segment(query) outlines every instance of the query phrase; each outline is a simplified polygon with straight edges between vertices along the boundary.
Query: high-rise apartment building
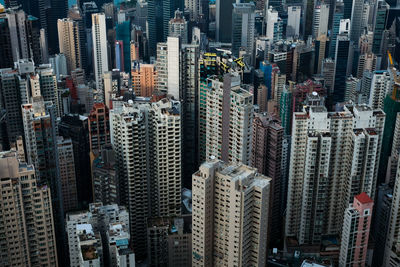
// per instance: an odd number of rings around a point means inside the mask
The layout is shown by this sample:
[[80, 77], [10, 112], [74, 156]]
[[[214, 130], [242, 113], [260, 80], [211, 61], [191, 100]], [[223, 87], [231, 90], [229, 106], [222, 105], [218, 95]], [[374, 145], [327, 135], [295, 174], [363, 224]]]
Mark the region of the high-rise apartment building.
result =
[[286, 236], [297, 237], [299, 244], [311, 244], [320, 243], [322, 235], [341, 233], [344, 211], [354, 196], [363, 192], [374, 197], [377, 183], [378, 165], [382, 143], [383, 130], [385, 115], [380, 109], [374, 110], [365, 105], [345, 105], [343, 111], [337, 112], [327, 112], [323, 106], [306, 107], [303, 112], [294, 112], [293, 121], [287, 207], [286, 214]]
[[66, 139], [71, 139], [73, 147], [75, 171], [76, 178], [76, 183], [78, 198], [78, 202], [87, 204], [92, 202], [92, 194], [88, 188], [91, 188], [92, 184], [91, 182], [90, 159], [89, 155], [90, 151], [88, 123], [88, 118], [84, 116], [80, 115], [73, 115], [69, 114], [62, 117], [58, 125], [58, 134]]
[[257, 173], [256, 169], [243, 165], [234, 165], [226, 164], [220, 161], [209, 161], [202, 164], [197, 172], [193, 174], [192, 191], [193, 201], [192, 252], [192, 266], [264, 266], [266, 262], [268, 217], [269, 213], [269, 198], [271, 187], [271, 179]]
[[179, 38], [175, 37], [168, 37], [166, 43], [157, 43], [157, 60], [156, 64], [157, 76], [157, 90], [163, 93], [166, 93], [173, 96], [176, 100], [180, 100], [181, 96], [182, 87], [181, 78], [182, 73], [181, 64], [181, 43]]
[[148, 219], [147, 230], [149, 267], [166, 266], [171, 266], [182, 267], [191, 266], [192, 260], [192, 215], [184, 215], [177, 217], [156, 217]]
[[7, 134], [7, 138], [10, 143], [15, 142], [17, 136], [21, 136], [24, 134], [22, 118], [21, 114], [22, 94], [19, 86], [18, 79], [18, 75], [17, 71], [12, 70], [8, 69], [0, 69], [0, 106], [7, 111], [4, 116], [4, 120], [7, 124], [7, 128], [5, 128]]
[[183, 151], [182, 158], [183, 176], [182, 183], [184, 187], [191, 188], [191, 176], [198, 168], [199, 163], [198, 156], [198, 132], [199, 90], [199, 53], [200, 47], [196, 44], [189, 45], [184, 45], [182, 49], [182, 113]]
[[58, 26], [58, 31], [59, 47], [60, 53], [64, 54], [66, 58], [68, 71], [69, 73], [74, 70], [78, 68], [82, 68], [81, 49], [81, 42], [79, 24], [73, 20], [68, 18], [60, 19], [57, 21]]
[[168, 37], [178, 37], [181, 39], [181, 43], [183, 44], [187, 44], [188, 42], [188, 24], [183, 15], [182, 11], [177, 10], [176, 9], [174, 18], [172, 18], [169, 22], [169, 28]]
[[385, 248], [385, 255], [383, 261], [383, 266], [393, 267], [397, 266], [400, 262], [400, 164], [398, 164], [397, 169], [397, 173], [394, 186], [393, 193], [389, 223]]
[[[380, 162], [379, 173], [379, 177], [386, 177], [388, 164], [388, 160], [392, 153], [393, 143], [395, 139], [395, 134], [399, 134], [399, 131], [395, 131], [398, 120], [397, 119], [398, 114], [400, 111], [400, 85], [399, 78], [393, 70], [392, 74], [394, 78], [393, 89], [391, 94], [387, 95], [384, 101], [384, 107], [383, 109], [386, 115], [384, 134], [383, 138], [382, 151]], [[390, 180], [394, 180], [393, 178]]]
[[110, 127], [109, 110], [107, 106], [103, 103], [95, 103], [92, 108], [92, 109], [88, 118], [90, 151], [95, 155], [98, 155], [103, 147], [110, 144]]
[[64, 211], [67, 212], [78, 208], [78, 202], [76, 177], [73, 147], [72, 140], [70, 139], [65, 139], [59, 136], [57, 138], [57, 146], [59, 159], [58, 159], [60, 171], [60, 179]]
[[0, 181], [1, 187], [0, 194], [1, 212], [0, 225], [2, 250], [0, 254], [1, 265], [8, 266], [38, 266], [42, 265], [51, 266], [58, 266], [57, 258], [55, 224], [52, 210], [51, 191], [48, 186], [38, 184], [35, 175], [35, 170], [33, 165], [19, 161], [16, 151], [0, 152]]
[[280, 121], [266, 113], [255, 113], [254, 117], [252, 135], [251, 166], [257, 169], [259, 173], [271, 178], [271, 191], [269, 221], [270, 226], [269, 233], [269, 240], [273, 243], [280, 239], [283, 230], [281, 220], [283, 212], [285, 208], [281, 206], [282, 202], [282, 191], [285, 186], [282, 183], [281, 179], [282, 157], [282, 149], [284, 134], [284, 130], [280, 123]]
[[357, 78], [362, 78], [364, 71], [368, 70], [373, 72], [374, 70], [375, 72], [377, 61], [377, 57], [375, 54], [371, 53], [363, 53], [365, 54], [361, 54], [359, 58], [357, 70]]
[[138, 62], [133, 62], [132, 65], [131, 75], [132, 79], [132, 88], [134, 91], [136, 96], [151, 97], [156, 87], [157, 79], [157, 72], [153, 64], [142, 64]]
[[168, 37], [167, 40], [167, 81], [168, 81], [167, 85], [168, 91], [167, 89], [168, 94], [173, 96], [175, 100], [181, 100], [181, 91], [182, 87], [181, 80], [181, 42], [179, 38], [175, 37]]
[[369, 94], [370, 98], [369, 99], [369, 104], [372, 108], [376, 109], [381, 108], [379, 109], [383, 109], [384, 100], [386, 97], [391, 91], [393, 86], [393, 82], [388, 71], [374, 71]]
[[224, 75], [223, 81], [216, 76], [207, 79], [207, 84], [200, 84], [205, 87], [206, 100], [204, 113], [206, 120], [206, 124], [199, 127], [205, 127], [206, 138], [205, 146], [200, 146], [200, 154], [204, 153], [207, 159], [213, 156], [224, 161], [229, 162], [249, 164], [250, 160], [252, 123], [254, 110], [253, 103], [253, 95], [240, 87], [240, 77], [238, 73], [229, 73]]
[[116, 169], [115, 154], [111, 146], [111, 145], [103, 148], [99, 156], [93, 160], [92, 165], [92, 175], [93, 197], [93, 202], [100, 202], [105, 205], [109, 205], [115, 203], [120, 203], [119, 194], [119, 188], [118, 177]]
[[[47, 185], [51, 191], [52, 206], [56, 232], [58, 253], [59, 257], [63, 257], [64, 241], [64, 215], [62, 199], [62, 191], [60, 179], [59, 159], [57, 145], [56, 124], [55, 105], [50, 101], [43, 101], [42, 97], [34, 97], [32, 103], [22, 105], [22, 114], [25, 136], [25, 145], [28, 164], [33, 164], [35, 171], [37, 184], [42, 186]], [[61, 258], [60, 260], [65, 260]]]
[[86, 48], [87, 43], [87, 39], [84, 20], [83, 12], [82, 11], [78, 5], [74, 5], [69, 8], [68, 13], [68, 18], [78, 24], [79, 40], [80, 51], [81, 65], [82, 63], [81, 68], [83, 69], [87, 69], [88, 62], [87, 47]]
[[[40, 94], [43, 98], [44, 101], [51, 101], [55, 107], [56, 115], [58, 118], [61, 114], [61, 110], [60, 109], [58, 92], [57, 79], [53, 69], [52, 68], [50, 64], [44, 64], [35, 69], [39, 77], [40, 85]], [[33, 96], [38, 96], [34, 94], [33, 92]]]
[[237, 3], [233, 4], [232, 19], [232, 53], [238, 57], [241, 50], [244, 49], [246, 53], [250, 58], [252, 60], [248, 63], [252, 64], [254, 57], [254, 50], [255, 22], [255, 6], [253, 2], [248, 3]]
[[341, 240], [341, 244], [339, 260], [339, 266], [366, 266], [368, 244], [374, 201], [364, 192], [355, 196], [353, 203], [349, 205], [345, 212]]
[[104, 92], [102, 82], [102, 77], [104, 72], [108, 71], [108, 50], [107, 45], [106, 24], [105, 17], [104, 13], [96, 13], [92, 15], [92, 30], [93, 52], [94, 72], [96, 84], [97, 94], [97, 101], [104, 102]]
[[384, 258], [385, 248], [389, 226], [388, 222], [390, 221], [391, 208], [393, 197], [393, 189], [387, 184], [383, 184], [378, 187], [376, 201], [374, 207], [374, 216], [371, 230], [371, 234], [375, 244], [374, 252], [373, 253], [372, 266], [382, 266]]
[[131, 101], [115, 108], [110, 112], [111, 140], [115, 153], [119, 180], [120, 196], [121, 202], [126, 204], [130, 212], [130, 221], [131, 237], [136, 255], [142, 259], [146, 254], [146, 221], [149, 216], [167, 216], [180, 215], [181, 211], [181, 134], [181, 126], [180, 103], [169, 99], [162, 99], [161, 101], [150, 104]]

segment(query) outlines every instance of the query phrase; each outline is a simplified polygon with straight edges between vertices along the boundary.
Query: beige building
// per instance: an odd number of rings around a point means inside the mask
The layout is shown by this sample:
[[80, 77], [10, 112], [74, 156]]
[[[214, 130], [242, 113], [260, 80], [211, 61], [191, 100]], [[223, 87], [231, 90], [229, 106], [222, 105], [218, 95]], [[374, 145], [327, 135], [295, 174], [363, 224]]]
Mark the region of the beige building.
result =
[[132, 87], [134, 91], [136, 96], [151, 97], [156, 87], [157, 76], [157, 72], [153, 64], [147, 64], [133, 63], [131, 74], [132, 80]]
[[67, 18], [57, 20], [59, 47], [60, 53], [63, 53], [66, 57], [68, 72], [69, 73], [74, 70], [78, 68], [82, 68], [81, 50], [80, 43], [79, 29], [78, 22], [68, 18]]
[[[216, 75], [208, 79], [209, 86], [206, 90], [206, 123], [205, 127], [206, 137], [205, 147], [200, 147], [200, 150], [205, 149], [206, 160], [213, 156], [224, 161], [229, 162], [249, 164], [250, 160], [252, 123], [254, 110], [253, 105], [253, 95], [240, 87], [240, 77], [238, 73], [230, 73], [225, 75], [222, 81]], [[199, 130], [204, 132], [204, 129]]]
[[256, 169], [243, 165], [232, 165], [213, 160], [202, 164], [198, 172], [193, 175], [192, 180], [193, 184], [192, 191], [193, 202], [192, 251], [192, 266], [262, 266], [266, 266], [267, 235], [270, 187], [271, 179], [267, 177], [257, 173]]
[[40, 187], [36, 185], [35, 171], [32, 165], [20, 162], [16, 151], [8, 151], [4, 152], [0, 152], [0, 224], [0, 242], [1, 246], [0, 257], [0, 266], [47, 266], [49, 267], [58, 266], [54, 225], [50, 188], [46, 186]]
[[378, 109], [374, 110], [365, 105], [345, 105], [343, 111], [337, 112], [328, 112], [324, 106], [313, 106], [304, 108], [303, 112], [295, 112], [293, 116], [293, 123], [287, 201], [285, 233], [287, 237], [295, 238], [300, 244], [319, 244], [323, 235], [339, 235], [342, 229], [344, 212], [355, 195], [365, 192], [374, 199], [385, 116], [382, 110]]
[[166, 98], [158, 102], [150, 103], [133, 101], [114, 108], [110, 113], [111, 142], [114, 148], [119, 178], [119, 187], [126, 190], [120, 190], [121, 202], [128, 207], [130, 214], [130, 225], [131, 237], [136, 255], [141, 259], [146, 253], [146, 220], [150, 217], [177, 216], [181, 214], [181, 164], [182, 160], [181, 155], [182, 144], [180, 103]]

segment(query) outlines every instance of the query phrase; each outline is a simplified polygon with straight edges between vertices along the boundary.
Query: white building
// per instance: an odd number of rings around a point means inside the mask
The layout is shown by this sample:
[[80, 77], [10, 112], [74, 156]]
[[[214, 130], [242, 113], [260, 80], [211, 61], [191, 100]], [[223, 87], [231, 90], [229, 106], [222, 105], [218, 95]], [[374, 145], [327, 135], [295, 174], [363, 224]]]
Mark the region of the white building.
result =
[[365, 191], [373, 199], [375, 193], [385, 115], [380, 109], [374, 110], [365, 105], [356, 106], [346, 105], [343, 111], [337, 112], [327, 112], [323, 106], [306, 107], [303, 112], [294, 112], [293, 121], [290, 166], [288, 188], [287, 210], [285, 231], [287, 236], [291, 236], [297, 238], [300, 244], [311, 244], [320, 243], [322, 235], [337, 234], [341, 232], [344, 211], [355, 195]]
[[146, 219], [150, 216], [165, 216], [180, 215], [181, 211], [181, 127], [180, 102], [162, 98], [162, 100], [153, 104], [136, 102], [124, 103], [110, 112], [110, 119], [111, 141], [115, 152], [117, 165], [119, 165], [120, 188], [126, 188], [120, 195], [121, 201], [127, 202], [131, 217], [131, 222], [130, 226], [132, 239], [136, 254], [146, 254]]
[[109, 259], [109, 265], [117, 267], [135, 267], [135, 254], [128, 248], [130, 237], [129, 230], [129, 226], [122, 223], [113, 223], [109, 225], [109, 228], [106, 234], [107, 238], [108, 249], [110, 258]]
[[97, 93], [97, 100], [100, 102], [104, 102], [104, 94], [102, 82], [103, 73], [108, 71], [108, 64], [107, 43], [106, 26], [105, 21], [105, 17], [104, 13], [96, 13], [92, 15], [92, 31], [93, 49], [94, 71]]
[[373, 73], [373, 77], [371, 83], [370, 91], [369, 96], [370, 96], [369, 101], [369, 107], [370, 105], [373, 109], [377, 109], [379, 108], [383, 109], [383, 104], [384, 100], [386, 97], [391, 91], [393, 87], [393, 81], [388, 71], [374, 71]]
[[328, 33], [329, 12], [329, 4], [317, 4], [314, 9], [313, 18], [313, 38], [317, 38], [322, 35], [327, 35]]
[[180, 40], [176, 37], [168, 37], [167, 40], [167, 68], [168, 72], [167, 76], [168, 82], [168, 94], [173, 96], [175, 100], [180, 100], [181, 94], [180, 96], [181, 90], [181, 68], [180, 70], [181, 65]]
[[156, 87], [158, 91], [173, 96], [175, 100], [180, 100], [181, 94], [181, 86], [182, 88], [181, 79], [181, 45], [179, 37], [168, 37], [166, 43], [157, 43], [157, 59], [156, 63], [157, 77]]
[[193, 252], [192, 261], [192, 266], [266, 266], [268, 212], [271, 179], [257, 173], [256, 169], [243, 165], [231, 165], [218, 161], [210, 161], [202, 164], [199, 170], [192, 176], [193, 188], [193, 205], [192, 248]]
[[292, 37], [299, 36], [300, 27], [301, 11], [301, 6], [289, 6], [288, 9], [288, 19], [286, 31], [286, 37]]
[[[102, 238], [106, 238], [106, 233], [110, 224], [115, 223], [120, 223], [125, 225], [129, 225], [129, 215], [127, 211], [124, 207], [116, 205], [116, 204], [104, 206], [100, 203], [89, 204], [89, 211], [73, 212], [67, 213], [66, 220], [66, 230], [68, 238], [70, 261], [70, 267], [80, 266], [81, 256], [80, 257], [81, 251], [79, 247], [80, 242], [79, 237], [83, 230], [92, 229], [93, 234], [99, 233]], [[106, 247], [104, 251], [108, 250]]]
[[267, 9], [267, 13], [266, 17], [267, 19], [266, 26], [266, 36], [267, 38], [275, 43], [277, 41], [282, 39], [282, 22], [277, 11], [271, 7]]
[[78, 265], [75, 266], [84, 267], [100, 267], [104, 265], [103, 258], [103, 253], [102, 242], [101, 237], [99, 232], [94, 230], [91, 224], [76, 224], [77, 243], [78, 259]]

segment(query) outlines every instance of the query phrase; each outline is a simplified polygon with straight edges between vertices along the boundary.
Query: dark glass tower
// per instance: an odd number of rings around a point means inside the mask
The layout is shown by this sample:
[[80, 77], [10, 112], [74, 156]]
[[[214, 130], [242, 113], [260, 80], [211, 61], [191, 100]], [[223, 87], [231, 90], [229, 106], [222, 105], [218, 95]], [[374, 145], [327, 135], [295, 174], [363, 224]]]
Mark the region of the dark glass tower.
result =
[[339, 35], [337, 39], [336, 50], [336, 57], [335, 55], [336, 60], [334, 88], [332, 99], [334, 104], [339, 103], [344, 101], [346, 85], [346, 78], [348, 70], [348, 66], [350, 46], [350, 41], [347, 35]]
[[336, 44], [337, 36], [339, 33], [340, 24], [340, 20], [343, 19], [344, 15], [344, 4], [341, 2], [337, 2], [336, 4], [335, 11], [333, 15], [332, 30], [332, 34], [330, 39], [329, 56], [330, 58], [334, 58], [335, 56], [336, 48]]
[[372, 48], [372, 52], [375, 54], [380, 54], [384, 51], [381, 51], [383, 32], [385, 29], [388, 16], [388, 12], [390, 7], [385, 1], [381, 0], [377, 2], [377, 8], [374, 26], [373, 44]]
[[230, 43], [231, 41], [232, 25], [232, 17], [233, 3], [235, 3], [235, 0], [217, 0], [216, 3], [216, 37], [217, 41], [222, 42]]

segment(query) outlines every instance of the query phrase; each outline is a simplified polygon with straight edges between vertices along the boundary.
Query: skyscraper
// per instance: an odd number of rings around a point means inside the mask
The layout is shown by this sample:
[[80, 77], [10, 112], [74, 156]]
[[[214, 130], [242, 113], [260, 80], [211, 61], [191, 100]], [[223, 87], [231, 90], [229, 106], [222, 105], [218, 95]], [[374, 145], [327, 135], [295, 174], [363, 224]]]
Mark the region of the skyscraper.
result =
[[350, 73], [350, 69], [349, 65], [351, 60], [349, 60], [349, 55], [351, 48], [349, 37], [345, 35], [338, 35], [336, 43], [335, 64], [335, 70], [334, 89], [333, 93], [332, 98], [334, 104], [339, 103], [344, 101], [345, 93], [345, 84], [346, 78]]
[[191, 175], [195, 172], [199, 165], [198, 152], [198, 123], [199, 101], [199, 52], [199, 46], [195, 43], [190, 45], [184, 45], [182, 49], [182, 113], [183, 151], [182, 158], [183, 176], [182, 183], [184, 187], [191, 188]]
[[233, 266], [237, 265], [256, 266], [264, 266], [266, 262], [267, 240], [267, 233], [269, 210], [269, 198], [271, 187], [271, 179], [267, 177], [257, 173], [256, 169], [243, 165], [231, 165], [218, 161], [209, 161], [202, 164], [197, 172], [193, 174], [193, 198], [192, 255], [192, 266]]
[[377, 108], [382, 109], [383, 109], [384, 105], [384, 100], [386, 97], [390, 92], [392, 88], [392, 80], [388, 71], [374, 71], [370, 89], [369, 98], [369, 104], [372, 108], [377, 109]]
[[55, 224], [55, 228], [57, 239], [57, 248], [60, 261], [64, 261], [63, 255], [64, 247], [64, 215], [62, 199], [62, 191], [60, 179], [59, 163], [56, 132], [56, 113], [54, 104], [50, 101], [43, 101], [43, 97], [34, 97], [32, 103], [22, 105], [22, 114], [24, 127], [26, 152], [28, 163], [34, 165], [37, 184], [42, 186], [46, 185], [50, 187], [53, 213]]
[[[250, 160], [252, 123], [254, 109], [253, 106], [253, 95], [240, 87], [240, 76], [236, 73], [225, 74], [222, 81], [216, 76], [210, 77], [207, 81], [207, 85], [200, 85], [206, 87], [206, 122], [205, 126], [206, 138], [205, 147], [200, 146], [200, 153], [204, 150], [207, 159], [214, 157], [229, 162], [249, 164]], [[205, 129], [198, 129], [201, 131]]]
[[279, 121], [266, 113], [255, 113], [253, 124], [251, 160], [251, 166], [256, 168], [262, 174], [271, 178], [271, 184], [269, 225], [269, 237], [270, 243], [276, 246], [281, 238], [283, 229], [281, 221], [282, 215], [285, 208], [281, 206], [282, 202], [282, 190], [285, 187], [281, 180], [282, 156], [282, 149], [284, 133], [284, 130]]
[[72, 141], [71, 139], [65, 139], [59, 136], [57, 138], [57, 146], [59, 159], [58, 159], [60, 171], [60, 180], [62, 192], [63, 206], [65, 212], [77, 209], [78, 205], [77, 185], [76, 178], [74, 156]]
[[328, 33], [328, 28], [329, 10], [330, 8], [328, 4], [319, 3], [321, 4], [317, 4], [314, 10], [312, 28], [313, 26], [313, 37], [316, 38], [322, 35], [327, 35]]
[[179, 102], [167, 99], [162, 100], [151, 104], [131, 101], [113, 109], [110, 113], [111, 133], [111, 140], [115, 153], [120, 184], [119, 185], [121, 202], [126, 204], [130, 212], [130, 226], [132, 240], [136, 255], [140, 258], [146, 257], [146, 219], [152, 216], [167, 216], [180, 215], [181, 201], [181, 119]]
[[351, 16], [350, 20], [351, 22], [350, 41], [355, 42], [353, 43], [358, 44], [358, 42], [363, 30], [363, 17], [364, 5], [364, 1], [360, 0], [353, 0], [353, 3]]
[[93, 160], [92, 165], [92, 174], [93, 196], [93, 202], [100, 202], [106, 205], [109, 205], [115, 203], [120, 203], [119, 195], [118, 178], [116, 167], [115, 154], [110, 144], [110, 146], [103, 147], [99, 156]]
[[168, 94], [173, 96], [177, 100], [181, 100], [181, 91], [182, 87], [181, 80], [181, 43], [179, 38], [173, 37], [168, 37], [167, 42], [167, 68], [168, 72], [167, 79], [168, 83], [167, 86], [168, 90]]
[[238, 2], [234, 0], [216, 0], [216, 40], [223, 43], [229, 43], [231, 42], [232, 24], [232, 17], [233, 3]]
[[64, 137], [66, 139], [71, 139], [72, 141], [74, 155], [75, 173], [77, 178], [76, 180], [78, 199], [79, 204], [87, 205], [87, 204], [92, 202], [92, 194], [88, 188], [91, 188], [90, 161], [89, 155], [90, 151], [88, 123], [88, 118], [84, 116], [80, 115], [73, 115], [69, 114], [62, 117], [60, 122], [58, 126], [59, 135]]
[[109, 110], [107, 106], [102, 103], [95, 103], [92, 108], [92, 109], [88, 118], [90, 151], [95, 155], [99, 155], [102, 148], [110, 143], [110, 129], [109, 114]]
[[383, 36], [386, 25], [390, 7], [385, 1], [381, 0], [380, 0], [375, 4], [377, 5], [376, 10], [374, 26], [373, 33], [373, 37], [372, 52], [375, 54], [381, 54], [386, 53], [386, 51], [382, 51], [382, 44], [384, 36]]
[[72, 20], [76, 23], [78, 24], [80, 50], [80, 54], [82, 66], [81, 68], [86, 70], [87, 68], [88, 62], [87, 47], [87, 42], [86, 29], [84, 19], [82, 12], [82, 10], [76, 5], [74, 5], [69, 9], [68, 14], [68, 18]]
[[82, 68], [81, 52], [80, 43], [81, 40], [80, 35], [79, 24], [71, 19], [65, 18], [58, 20], [58, 34], [60, 53], [63, 53], [65, 56], [67, 61], [68, 73], [78, 68]]
[[107, 43], [106, 26], [105, 21], [105, 17], [104, 13], [96, 13], [92, 15], [92, 31], [93, 49], [94, 71], [96, 84], [97, 94], [97, 101], [104, 102], [104, 92], [102, 82], [102, 76], [104, 72], [108, 71], [108, 64]]
[[289, 6], [288, 9], [288, 20], [286, 30], [286, 37], [292, 37], [299, 36], [300, 28], [301, 7], [302, 6]]
[[364, 192], [355, 196], [353, 203], [349, 205], [345, 212], [342, 232], [339, 262], [339, 266], [366, 266], [368, 244], [370, 229], [372, 216], [373, 200]]
[[180, 37], [182, 44], [187, 44], [188, 42], [188, 24], [183, 15], [182, 11], [177, 10], [175, 11], [175, 15], [169, 22], [169, 28], [168, 37]]
[[389, 221], [389, 225], [386, 243], [385, 248], [385, 255], [383, 261], [383, 266], [393, 267], [397, 266], [400, 261], [399, 251], [400, 251], [399, 243], [400, 233], [400, 174], [400, 164], [398, 164], [397, 173], [394, 186], [390, 217]]
[[58, 266], [57, 258], [55, 225], [53, 214], [50, 187], [43, 185], [39, 185], [37, 182], [33, 165], [19, 161], [16, 151], [0, 152], [0, 181], [1, 186], [0, 195], [1, 211], [0, 228], [3, 233], [0, 239], [3, 249], [0, 257], [2, 266], [36, 266], [41, 265]]
[[246, 53], [250, 58], [252, 60], [248, 63], [252, 64], [254, 60], [254, 46], [255, 24], [255, 7], [254, 3], [237, 3], [233, 5], [232, 18], [232, 53], [238, 57], [241, 50], [244, 49]]
[[18, 81], [17, 72], [12, 70], [6, 69], [2, 69], [0, 72], [0, 90], [1, 94], [0, 105], [7, 111], [4, 118], [7, 124], [7, 133], [8, 139], [10, 143], [15, 142], [17, 136], [23, 136], [24, 133], [21, 112], [22, 97]]
[[342, 228], [344, 211], [354, 196], [363, 192], [374, 197], [377, 180], [378, 164], [382, 142], [383, 129], [385, 114], [380, 110], [374, 110], [364, 105], [358, 106], [346, 105], [343, 112], [327, 112], [323, 106], [306, 107], [303, 112], [295, 112], [293, 118], [293, 124], [290, 165], [286, 222], [286, 235], [296, 237], [300, 244], [311, 244], [320, 243], [322, 235], [331, 234], [338, 234]]
[[267, 15], [266, 32], [266, 36], [270, 41], [275, 42], [282, 39], [282, 22], [279, 16], [279, 12], [272, 8], [268, 8], [270, 9], [267, 9]]
[[142, 64], [136, 61], [132, 63], [131, 78], [132, 76], [132, 88], [137, 96], [150, 97], [153, 93], [156, 87], [157, 77], [157, 72], [153, 64]]

